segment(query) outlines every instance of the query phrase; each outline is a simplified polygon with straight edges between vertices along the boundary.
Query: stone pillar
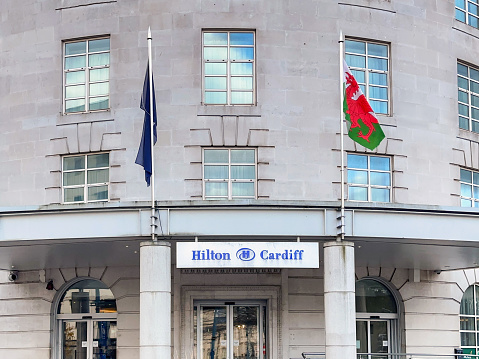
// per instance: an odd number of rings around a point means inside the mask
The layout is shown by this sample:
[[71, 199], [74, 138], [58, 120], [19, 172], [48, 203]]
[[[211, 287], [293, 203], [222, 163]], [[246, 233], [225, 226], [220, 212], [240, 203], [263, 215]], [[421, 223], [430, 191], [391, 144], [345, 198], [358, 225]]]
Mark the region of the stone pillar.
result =
[[324, 293], [325, 327], [325, 335], [326, 359], [356, 359], [356, 322], [355, 299], [355, 276], [354, 253], [354, 244], [350, 242], [338, 242], [326, 242], [324, 245]]
[[156, 242], [151, 241], [140, 243], [140, 354], [140, 359], [171, 359], [171, 250], [170, 243], [160, 241]]

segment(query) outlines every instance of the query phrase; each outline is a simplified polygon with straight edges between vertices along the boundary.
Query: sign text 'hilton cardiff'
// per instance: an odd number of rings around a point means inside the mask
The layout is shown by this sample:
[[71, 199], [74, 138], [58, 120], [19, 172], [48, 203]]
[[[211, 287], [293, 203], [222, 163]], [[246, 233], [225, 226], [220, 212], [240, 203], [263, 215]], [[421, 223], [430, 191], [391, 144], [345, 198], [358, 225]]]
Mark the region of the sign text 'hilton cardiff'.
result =
[[318, 243], [292, 242], [177, 242], [177, 267], [180, 268], [319, 268], [319, 250]]

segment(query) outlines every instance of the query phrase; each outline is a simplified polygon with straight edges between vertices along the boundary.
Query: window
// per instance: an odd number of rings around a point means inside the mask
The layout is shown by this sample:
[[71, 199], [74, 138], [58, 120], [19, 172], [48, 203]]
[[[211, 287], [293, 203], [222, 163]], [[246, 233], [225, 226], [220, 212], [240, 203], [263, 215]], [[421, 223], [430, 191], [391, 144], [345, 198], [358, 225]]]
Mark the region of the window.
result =
[[462, 129], [469, 130], [473, 132], [479, 133], [479, 69], [459, 63], [457, 63], [458, 83], [458, 101], [459, 123], [459, 127]]
[[479, 322], [479, 303], [478, 299], [479, 295], [479, 287], [476, 283], [467, 288], [463, 295], [460, 305], [460, 325], [461, 347], [465, 354], [472, 354], [476, 355], [479, 351], [479, 345], [477, 340], [479, 336], [479, 330], [478, 326]]
[[117, 309], [116, 300], [111, 290], [102, 282], [92, 279], [78, 280], [62, 294], [56, 306], [55, 319], [56, 323], [54, 341], [54, 348], [58, 348], [55, 357], [59, 359], [94, 358], [115, 359], [117, 343]]
[[381, 156], [371, 156], [367, 155], [347, 154], [347, 161], [348, 195], [348, 200], [355, 201], [386, 202], [391, 202], [391, 166], [389, 157]]
[[204, 149], [203, 154], [203, 191], [205, 199], [217, 199], [215, 200], [228, 199], [256, 198], [256, 153], [255, 149], [234, 149]]
[[455, 0], [455, 15], [456, 19], [467, 24], [476, 28], [479, 28], [479, 24], [478, 19], [479, 13], [477, 0]]
[[345, 59], [347, 64], [370, 104], [375, 113], [380, 114], [389, 114], [389, 49], [388, 45], [374, 42], [347, 39], [345, 42]]
[[87, 112], [101, 110], [107, 110], [109, 107], [109, 76], [110, 54], [110, 38], [99, 38], [95, 39], [70, 42], [64, 42], [64, 113], [70, 113]]
[[397, 299], [389, 289], [379, 281], [372, 278], [357, 280], [355, 289], [356, 307], [356, 338], [358, 359], [378, 358], [384, 356], [380, 353], [395, 353], [399, 352], [399, 320]]
[[479, 172], [469, 171], [471, 170], [460, 169], [461, 198], [461, 207], [479, 207]]
[[100, 153], [98, 154], [80, 155], [63, 157], [63, 167], [62, 171], [63, 181], [63, 203], [82, 202], [108, 201], [109, 196], [109, 153]]
[[203, 103], [215, 105], [253, 105], [255, 102], [255, 80], [254, 76], [255, 70], [255, 33], [251, 31], [205, 31], [203, 34]]

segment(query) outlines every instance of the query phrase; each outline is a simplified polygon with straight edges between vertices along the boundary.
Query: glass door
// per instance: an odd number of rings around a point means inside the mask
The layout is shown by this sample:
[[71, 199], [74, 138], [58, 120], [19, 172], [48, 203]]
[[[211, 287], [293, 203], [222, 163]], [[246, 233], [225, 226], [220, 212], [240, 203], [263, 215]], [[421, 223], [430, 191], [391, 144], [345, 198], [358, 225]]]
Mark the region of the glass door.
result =
[[196, 338], [195, 342], [197, 355], [197, 359], [267, 359], [266, 340], [266, 332], [265, 305], [255, 304], [236, 304], [208, 305], [201, 305], [195, 306]]
[[88, 319], [82, 320], [62, 320], [61, 325], [62, 359], [116, 359], [116, 350], [117, 328], [116, 321], [101, 321]]
[[[373, 319], [356, 320], [356, 345], [358, 357], [361, 359], [384, 359], [388, 357], [386, 354], [390, 352], [390, 320]], [[361, 355], [361, 353], [369, 353], [372, 355]]]

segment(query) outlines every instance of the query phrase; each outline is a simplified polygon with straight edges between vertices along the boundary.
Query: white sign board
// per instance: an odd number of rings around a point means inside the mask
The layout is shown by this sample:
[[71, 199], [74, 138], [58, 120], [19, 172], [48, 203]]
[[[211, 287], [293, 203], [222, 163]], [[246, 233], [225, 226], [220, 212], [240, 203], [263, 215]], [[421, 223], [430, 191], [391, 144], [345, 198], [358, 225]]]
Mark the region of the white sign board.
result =
[[319, 268], [319, 248], [318, 243], [294, 242], [177, 242], [177, 268]]

